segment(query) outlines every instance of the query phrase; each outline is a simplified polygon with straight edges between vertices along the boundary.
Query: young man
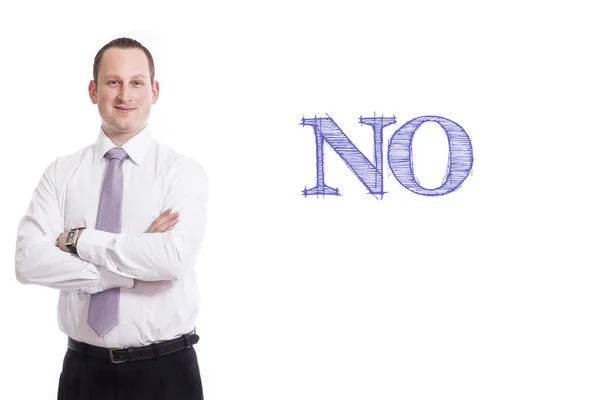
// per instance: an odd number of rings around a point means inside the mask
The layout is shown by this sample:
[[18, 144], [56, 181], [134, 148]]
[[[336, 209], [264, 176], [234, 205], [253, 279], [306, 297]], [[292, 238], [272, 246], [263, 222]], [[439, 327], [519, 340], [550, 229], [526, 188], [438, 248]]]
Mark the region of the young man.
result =
[[149, 51], [134, 39], [120, 38], [107, 43], [96, 55], [88, 94], [93, 104], [97, 104], [102, 123], [96, 143], [70, 155], [58, 158], [44, 171], [25, 216], [19, 224], [16, 253], [16, 276], [21, 283], [42, 285], [60, 290], [58, 309], [59, 327], [69, 338], [59, 383], [58, 400], [83, 399], [203, 399], [202, 385], [194, 345], [198, 340], [194, 326], [198, 308], [198, 290], [194, 266], [205, 232], [208, 179], [203, 169], [197, 162], [153, 141], [147, 122], [152, 106], [158, 99], [159, 83], [154, 80], [154, 61]]

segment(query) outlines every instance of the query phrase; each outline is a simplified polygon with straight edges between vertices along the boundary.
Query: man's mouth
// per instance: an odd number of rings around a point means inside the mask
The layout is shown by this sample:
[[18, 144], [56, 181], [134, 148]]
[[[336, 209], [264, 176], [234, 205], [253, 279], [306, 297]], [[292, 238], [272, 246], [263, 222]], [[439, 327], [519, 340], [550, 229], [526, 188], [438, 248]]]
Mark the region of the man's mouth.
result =
[[135, 110], [135, 108], [119, 107], [115, 106], [115, 109], [120, 113], [129, 113]]

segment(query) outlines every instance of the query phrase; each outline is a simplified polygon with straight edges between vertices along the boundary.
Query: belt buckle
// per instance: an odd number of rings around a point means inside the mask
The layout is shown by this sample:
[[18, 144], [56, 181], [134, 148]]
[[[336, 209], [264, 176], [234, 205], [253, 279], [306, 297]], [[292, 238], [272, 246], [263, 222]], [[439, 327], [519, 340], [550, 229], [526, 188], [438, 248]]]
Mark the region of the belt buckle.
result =
[[113, 351], [116, 350], [121, 350], [124, 348], [109, 348], [109, 356], [111, 363], [117, 364], [119, 363], [123, 363], [127, 362], [127, 360], [117, 361], [114, 360]]

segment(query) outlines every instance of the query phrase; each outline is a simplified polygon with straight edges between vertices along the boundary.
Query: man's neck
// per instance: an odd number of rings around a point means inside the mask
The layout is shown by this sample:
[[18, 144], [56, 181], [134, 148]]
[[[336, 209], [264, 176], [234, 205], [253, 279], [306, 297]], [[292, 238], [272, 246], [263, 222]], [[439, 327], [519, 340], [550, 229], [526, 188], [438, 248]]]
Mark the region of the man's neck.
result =
[[107, 133], [103, 126], [102, 129], [106, 136], [112, 141], [115, 146], [120, 147], [124, 144], [129, 140], [134, 137], [142, 131], [145, 127], [141, 130], [137, 132], [131, 133]]

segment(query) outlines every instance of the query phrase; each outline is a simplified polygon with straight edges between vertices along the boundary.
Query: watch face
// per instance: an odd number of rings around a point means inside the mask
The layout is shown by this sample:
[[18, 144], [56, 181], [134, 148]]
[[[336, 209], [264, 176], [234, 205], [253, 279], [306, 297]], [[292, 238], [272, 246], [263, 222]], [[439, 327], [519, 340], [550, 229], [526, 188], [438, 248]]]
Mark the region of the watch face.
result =
[[74, 239], [75, 232], [70, 232], [72, 231], [68, 232], [65, 242], [68, 243], [72, 243], [73, 241], [73, 237]]

